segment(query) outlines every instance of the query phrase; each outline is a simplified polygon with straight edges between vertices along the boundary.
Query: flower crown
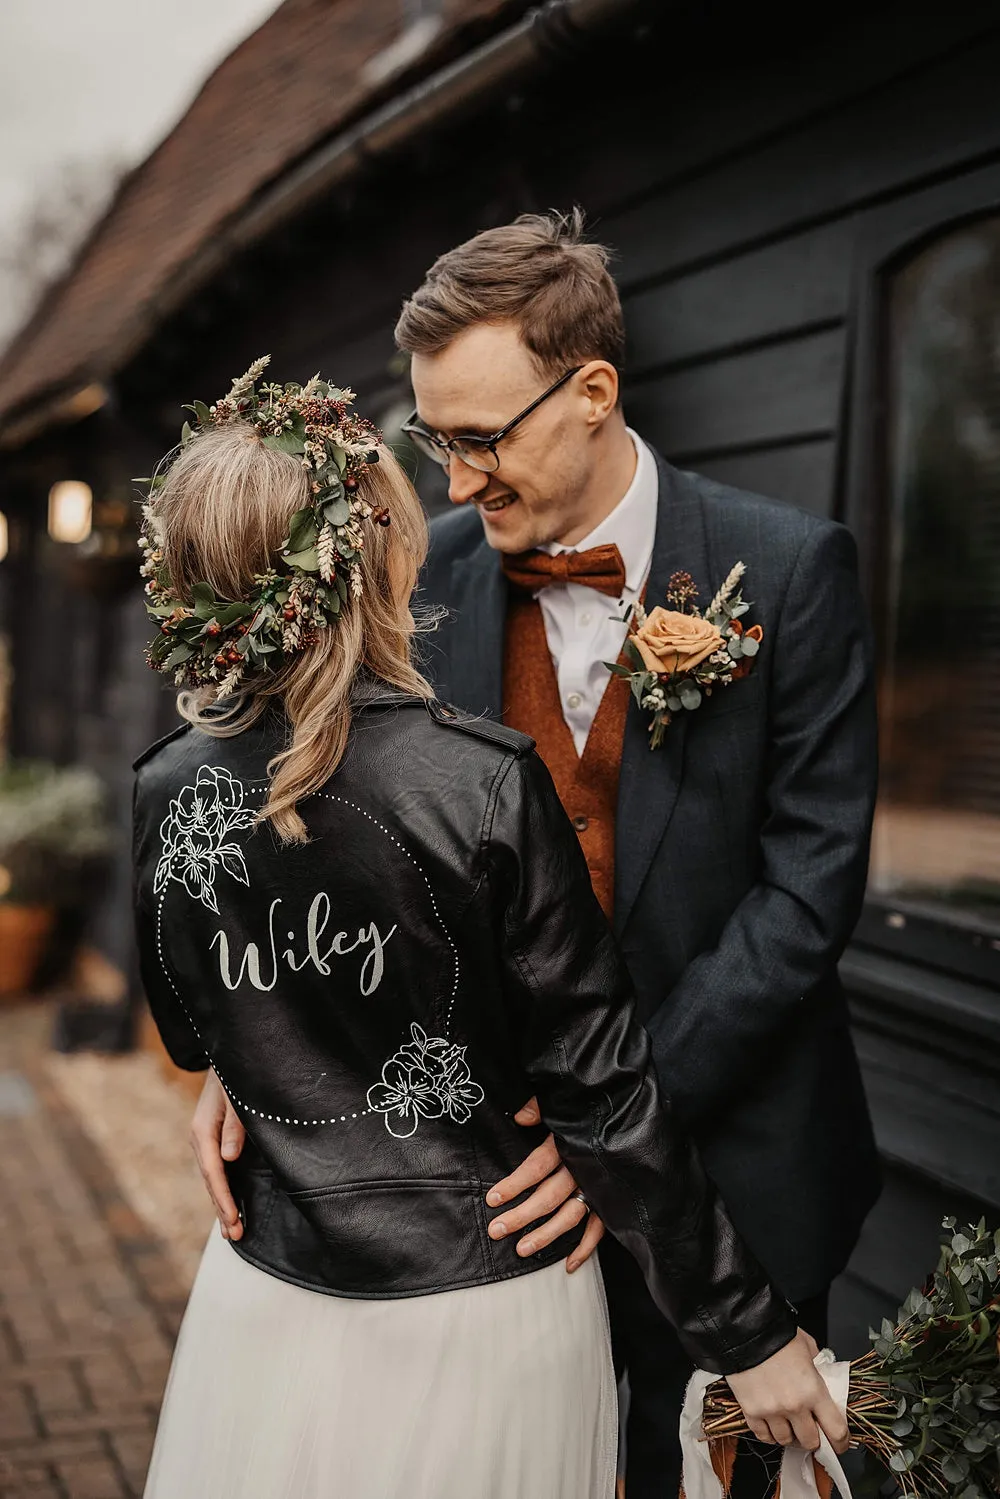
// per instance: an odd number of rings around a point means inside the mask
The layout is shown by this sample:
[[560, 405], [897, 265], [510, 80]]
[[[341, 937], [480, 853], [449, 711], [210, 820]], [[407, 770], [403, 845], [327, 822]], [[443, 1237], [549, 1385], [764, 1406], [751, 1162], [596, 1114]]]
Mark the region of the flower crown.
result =
[[218, 699], [233, 694], [249, 676], [273, 669], [317, 639], [317, 632], [335, 623], [349, 596], [359, 599], [362, 589], [360, 561], [366, 520], [389, 525], [389, 511], [372, 507], [359, 492], [359, 482], [368, 464], [378, 463], [381, 434], [369, 421], [349, 412], [355, 396], [314, 376], [307, 384], [256, 384], [270, 360], [265, 355], [234, 381], [228, 394], [210, 407], [199, 401], [183, 408], [194, 416], [182, 428], [181, 449], [200, 432], [237, 421], [254, 426], [265, 446], [299, 459], [310, 474], [311, 502], [291, 517], [289, 532], [271, 568], [255, 576], [253, 589], [239, 600], [219, 599], [208, 582], [195, 583], [189, 603], [178, 596], [165, 564], [162, 525], [155, 506], [156, 493], [166, 478], [162, 471], [141, 482], [151, 486], [143, 511], [142, 549], [147, 613], [158, 622], [158, 633], [146, 652], [150, 667], [172, 675], [177, 686], [215, 686]]

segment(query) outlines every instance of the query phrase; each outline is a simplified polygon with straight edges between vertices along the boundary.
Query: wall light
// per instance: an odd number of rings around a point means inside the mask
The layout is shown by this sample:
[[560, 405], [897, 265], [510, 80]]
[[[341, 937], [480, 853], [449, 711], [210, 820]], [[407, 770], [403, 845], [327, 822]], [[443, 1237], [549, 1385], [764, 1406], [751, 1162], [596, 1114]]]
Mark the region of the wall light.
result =
[[93, 502], [92, 491], [89, 485], [81, 481], [68, 480], [58, 482], [51, 487], [49, 494], [48, 527], [49, 534], [54, 541], [66, 543], [79, 543], [86, 539], [91, 531]]
[[0, 511], [0, 561], [3, 561], [7, 556], [9, 548], [9, 534], [6, 516]]

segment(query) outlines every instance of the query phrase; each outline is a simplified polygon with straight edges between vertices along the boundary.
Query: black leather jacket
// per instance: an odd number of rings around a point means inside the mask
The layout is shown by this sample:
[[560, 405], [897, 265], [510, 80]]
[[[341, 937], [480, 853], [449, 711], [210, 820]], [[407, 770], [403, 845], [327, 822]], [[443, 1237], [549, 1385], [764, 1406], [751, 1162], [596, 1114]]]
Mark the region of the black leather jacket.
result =
[[724, 1374], [754, 1366], [793, 1337], [796, 1317], [740, 1241], [693, 1148], [659, 1101], [646, 1033], [634, 1018], [630, 982], [591, 888], [580, 847], [531, 740], [508, 729], [380, 689], [359, 704], [346, 756], [325, 789], [302, 807], [312, 841], [282, 848], [268, 825], [254, 827], [271, 757], [285, 744], [285, 725], [275, 716], [228, 740], [183, 727], [137, 761], [135, 816], [136, 908], [143, 977], [154, 1016], [173, 1060], [192, 1071], [213, 1064], [248, 1132], [247, 1146], [229, 1173], [246, 1228], [236, 1252], [270, 1274], [322, 1293], [379, 1298], [416, 1295], [513, 1278], [566, 1257], [580, 1230], [527, 1261], [489, 1235], [486, 1195], [545, 1135], [513, 1124], [512, 1115], [533, 1093], [569, 1167], [612, 1233], [637, 1257], [657, 1302], [698, 1364]]

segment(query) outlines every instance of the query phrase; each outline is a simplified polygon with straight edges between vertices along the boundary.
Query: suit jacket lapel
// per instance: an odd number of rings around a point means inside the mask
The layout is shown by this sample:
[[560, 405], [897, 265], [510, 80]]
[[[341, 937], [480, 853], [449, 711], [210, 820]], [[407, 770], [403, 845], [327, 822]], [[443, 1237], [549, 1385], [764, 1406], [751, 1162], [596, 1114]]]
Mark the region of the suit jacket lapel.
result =
[[502, 714], [502, 668], [507, 589], [498, 554], [484, 540], [471, 557], [453, 564], [450, 597], [455, 618], [449, 630], [448, 698], [458, 706], [472, 713], [484, 713], [499, 720]]
[[[674, 718], [658, 751], [649, 748], [648, 714], [632, 699], [626, 720], [616, 822], [615, 891], [615, 930], [621, 934], [673, 813], [682, 779], [689, 713], [683, 711]], [[693, 486], [657, 456], [659, 490], [655, 541], [645, 600], [647, 610], [666, 605], [666, 589], [674, 571], [689, 571], [700, 589], [700, 601], [704, 606], [710, 595], [705, 591], [718, 585], [708, 576], [709, 562], [701, 503]]]

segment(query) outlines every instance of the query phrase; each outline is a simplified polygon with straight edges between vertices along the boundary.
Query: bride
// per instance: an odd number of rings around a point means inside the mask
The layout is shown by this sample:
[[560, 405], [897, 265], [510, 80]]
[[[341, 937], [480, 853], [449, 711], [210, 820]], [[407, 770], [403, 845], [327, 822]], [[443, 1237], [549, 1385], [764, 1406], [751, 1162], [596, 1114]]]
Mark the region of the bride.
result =
[[758, 1434], [817, 1445], [817, 1422], [842, 1449], [847, 1431], [811, 1362], [816, 1349], [738, 1238], [693, 1149], [658, 1096], [645, 1033], [633, 1016], [628, 978], [593, 893], [577, 840], [529, 738], [437, 703], [413, 663], [410, 599], [427, 540], [419, 499], [377, 432], [352, 411], [352, 395], [315, 378], [304, 387], [263, 384], [261, 360], [211, 409], [197, 402], [176, 458], [152, 481], [143, 539], [147, 605], [158, 625], [149, 660], [176, 680], [183, 726], [139, 759], [135, 806], [135, 899], [144, 984], [164, 1041], [177, 1065], [211, 1071], [247, 1133], [245, 1149], [228, 1170], [242, 1232], [209, 1238], [176, 1346], [145, 1494], [160, 1499], [610, 1499], [615, 1483], [616, 1395], [598, 1261], [565, 1273], [580, 1228], [531, 1258], [491, 1235], [487, 1188], [522, 1160], [525, 1133], [512, 1116], [531, 1093], [591, 1207], [639, 1262], [653, 1295], [698, 1365], [726, 1375]]

